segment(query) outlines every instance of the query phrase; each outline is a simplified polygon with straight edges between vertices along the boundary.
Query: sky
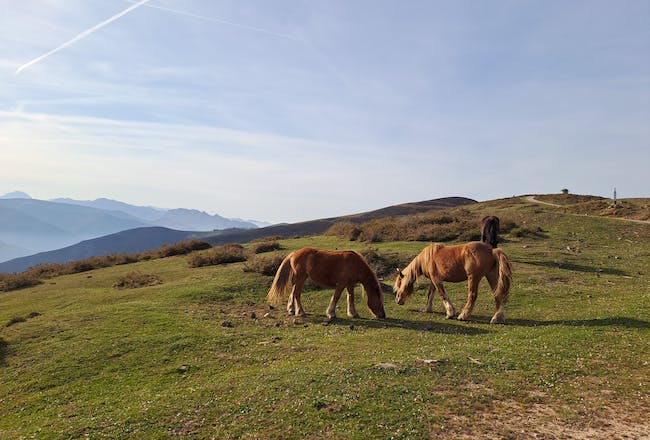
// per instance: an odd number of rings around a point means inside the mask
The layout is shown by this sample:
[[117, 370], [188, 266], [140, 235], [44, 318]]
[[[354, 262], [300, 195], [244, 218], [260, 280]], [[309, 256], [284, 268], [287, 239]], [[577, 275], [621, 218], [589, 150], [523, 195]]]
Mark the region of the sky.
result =
[[458, 195], [481, 201], [524, 194], [571, 192], [611, 197], [615, 186], [619, 197], [650, 197], [650, 7], [650, 1], [402, 0], [64, 0], [0, 0], [0, 194], [20, 190], [40, 199], [67, 197], [84, 200], [106, 197], [137, 205], [197, 209], [224, 216], [275, 222], [291, 222], [356, 213], [401, 203]]

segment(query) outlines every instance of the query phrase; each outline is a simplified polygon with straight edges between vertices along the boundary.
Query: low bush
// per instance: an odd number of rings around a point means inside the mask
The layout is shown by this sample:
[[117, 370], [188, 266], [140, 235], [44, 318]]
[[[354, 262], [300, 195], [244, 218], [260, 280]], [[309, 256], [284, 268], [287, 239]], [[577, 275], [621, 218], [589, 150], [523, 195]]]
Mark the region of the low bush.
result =
[[281, 249], [281, 244], [277, 241], [263, 241], [265, 242], [254, 243], [252, 249], [253, 253], [258, 254], [272, 251]]
[[359, 252], [367, 262], [370, 267], [376, 274], [379, 278], [390, 277], [395, 273], [396, 269], [405, 267], [409, 262], [399, 254], [394, 252], [380, 252], [376, 249], [368, 248]]
[[254, 272], [269, 276], [274, 276], [286, 256], [281, 255], [256, 255], [248, 260], [244, 268], [244, 272]]
[[360, 234], [361, 234], [362, 230], [358, 225], [349, 221], [342, 221], [334, 224], [328, 228], [328, 230], [323, 234], [329, 236], [334, 236], [342, 238], [350, 241], [354, 241], [358, 239]]
[[521, 227], [516, 227], [511, 230], [510, 233], [511, 236], [519, 238], [545, 238], [546, 236], [544, 232], [541, 227], [525, 226], [519, 226]]
[[199, 267], [232, 263], [246, 261], [246, 257], [244, 254], [244, 248], [239, 244], [228, 244], [218, 247], [214, 247], [209, 250], [192, 254], [189, 259], [189, 267]]
[[119, 289], [131, 289], [150, 286], [156, 285], [162, 283], [162, 279], [158, 276], [153, 274], [145, 274], [138, 271], [133, 271], [124, 275], [117, 280], [113, 285], [114, 288]]
[[212, 247], [212, 245], [204, 241], [192, 239], [193, 240], [185, 240], [177, 243], [165, 245], [153, 252], [157, 257], [162, 258], [179, 255], [185, 255], [195, 251], [208, 249]]
[[0, 274], [0, 291], [6, 291], [4, 292], [12, 291], [35, 286], [43, 283], [42, 281], [32, 273], [27, 273], [23, 272], [18, 274]]

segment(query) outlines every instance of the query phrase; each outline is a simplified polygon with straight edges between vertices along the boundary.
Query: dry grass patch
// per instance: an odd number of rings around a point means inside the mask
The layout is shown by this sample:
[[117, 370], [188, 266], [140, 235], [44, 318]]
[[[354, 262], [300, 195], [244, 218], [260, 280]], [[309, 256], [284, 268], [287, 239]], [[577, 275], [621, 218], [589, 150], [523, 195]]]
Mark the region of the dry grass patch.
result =
[[114, 288], [119, 289], [132, 289], [156, 285], [162, 283], [162, 279], [158, 275], [148, 274], [142, 273], [138, 271], [132, 271], [119, 278], [113, 285]]

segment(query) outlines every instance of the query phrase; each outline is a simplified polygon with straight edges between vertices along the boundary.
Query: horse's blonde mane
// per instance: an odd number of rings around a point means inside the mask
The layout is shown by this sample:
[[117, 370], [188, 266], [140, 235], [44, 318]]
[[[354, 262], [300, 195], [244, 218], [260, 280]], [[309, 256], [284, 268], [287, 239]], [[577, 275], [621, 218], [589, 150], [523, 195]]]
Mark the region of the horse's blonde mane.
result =
[[445, 246], [443, 243], [434, 243], [424, 248], [409, 264], [402, 272], [404, 276], [403, 282], [407, 284], [411, 284], [415, 282], [418, 276], [420, 276], [424, 273], [423, 269], [432, 267], [434, 255], [437, 251]]

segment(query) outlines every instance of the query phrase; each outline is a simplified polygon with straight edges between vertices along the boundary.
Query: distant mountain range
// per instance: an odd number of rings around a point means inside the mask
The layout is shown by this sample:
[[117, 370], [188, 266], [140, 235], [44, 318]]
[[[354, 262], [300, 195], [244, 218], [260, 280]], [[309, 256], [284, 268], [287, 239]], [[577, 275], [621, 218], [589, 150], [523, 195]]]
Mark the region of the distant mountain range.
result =
[[[229, 229], [209, 232], [181, 231], [158, 227], [138, 227], [134, 229], [111, 234], [103, 237], [87, 240], [65, 248], [11, 260], [0, 264], [0, 272], [20, 272], [32, 266], [43, 263], [60, 263], [114, 253], [130, 253], [139, 252], [159, 247], [165, 244], [177, 242], [187, 238], [198, 238], [215, 245], [229, 243], [245, 243], [262, 237], [275, 236], [286, 238], [300, 236], [321, 234], [338, 221], [348, 221], [360, 223], [381, 217], [408, 215], [475, 203], [475, 200], [459, 197], [450, 197], [420, 202], [401, 204], [363, 213], [340, 217], [335, 217], [291, 224], [280, 224], [260, 228], [238, 229]], [[86, 207], [78, 208], [95, 209]]]
[[79, 242], [131, 229], [155, 226], [184, 231], [211, 231], [234, 228], [245, 229], [253, 229], [268, 223], [230, 219], [196, 210], [188, 209], [170, 209], [136, 206], [113, 200], [103, 198], [92, 201], [81, 201], [70, 199], [58, 199], [47, 201], [32, 199], [27, 193], [15, 191], [0, 197], [0, 262], [23, 256], [66, 247]]

